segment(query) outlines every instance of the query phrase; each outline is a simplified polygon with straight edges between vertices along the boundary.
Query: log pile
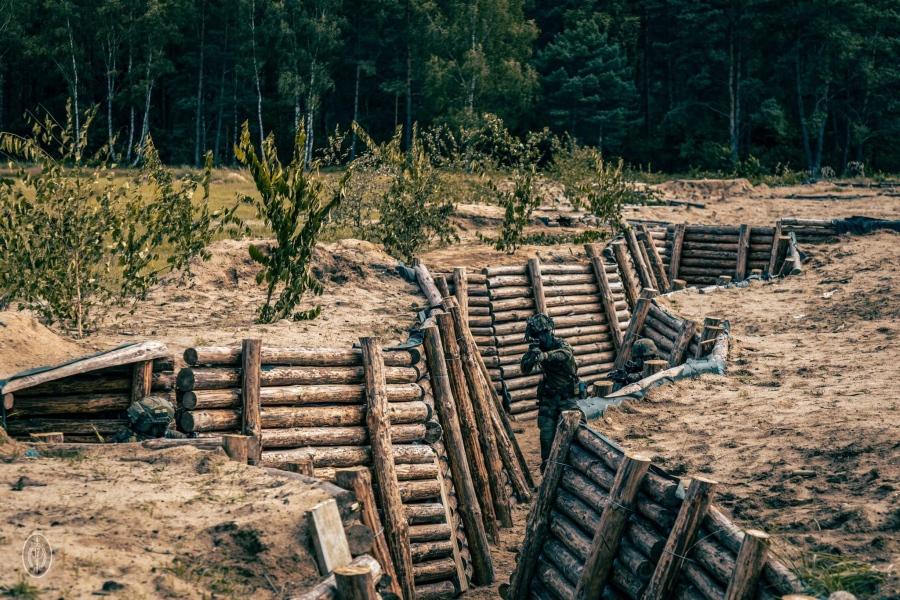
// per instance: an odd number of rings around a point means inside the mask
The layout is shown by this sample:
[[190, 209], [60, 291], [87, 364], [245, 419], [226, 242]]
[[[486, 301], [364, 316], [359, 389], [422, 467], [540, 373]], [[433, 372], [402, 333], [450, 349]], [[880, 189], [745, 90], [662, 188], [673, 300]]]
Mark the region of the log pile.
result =
[[444, 447], [422, 347], [382, 350], [380, 343], [363, 338], [363, 348], [279, 348], [263, 346], [254, 352], [249, 340], [241, 347], [200, 347], [187, 349], [183, 357], [188, 366], [179, 372], [175, 382], [178, 392], [180, 427], [186, 432], [205, 437], [242, 433], [259, 438], [259, 455], [249, 457], [251, 463], [306, 473], [329, 482], [339, 482], [342, 470], [364, 467], [369, 470], [386, 531], [392, 532], [387, 541], [399, 578], [410, 577], [416, 598], [438, 599], [454, 597], [466, 589], [473, 570], [464, 526], [459, 520], [457, 498]]
[[821, 243], [837, 235], [833, 220], [808, 219], [794, 218], [783, 218], [780, 220], [783, 235], [794, 233], [798, 242], [804, 244], [816, 244]]
[[132, 401], [151, 395], [167, 397], [175, 404], [174, 358], [163, 344], [156, 342], [144, 342], [76, 360], [60, 366], [20, 377], [16, 376], [7, 381], [2, 391], [6, 414], [7, 433], [14, 438], [26, 440], [52, 433], [61, 435], [66, 443], [102, 443], [129, 424], [126, 411]]
[[742, 281], [754, 271], [777, 273], [781, 264], [770, 265], [772, 254], [776, 251], [781, 235], [779, 226], [770, 227], [687, 225], [669, 225], [666, 230], [666, 245], [661, 258], [667, 269], [669, 281], [679, 280], [691, 285], [715, 285], [720, 276], [727, 275], [735, 281]]
[[528, 523], [526, 537], [506, 596], [507, 600], [522, 600], [529, 597], [552, 600], [684, 598], [702, 600], [720, 600], [724, 598], [774, 598], [799, 591], [799, 583], [781, 563], [767, 555], [768, 536], [756, 531], [741, 532], [711, 503], [716, 483], [696, 476], [685, 492], [678, 480], [655, 468], [648, 470], [649, 459], [627, 455], [583, 423], [579, 425], [577, 412], [571, 418], [560, 419], [552, 455]]

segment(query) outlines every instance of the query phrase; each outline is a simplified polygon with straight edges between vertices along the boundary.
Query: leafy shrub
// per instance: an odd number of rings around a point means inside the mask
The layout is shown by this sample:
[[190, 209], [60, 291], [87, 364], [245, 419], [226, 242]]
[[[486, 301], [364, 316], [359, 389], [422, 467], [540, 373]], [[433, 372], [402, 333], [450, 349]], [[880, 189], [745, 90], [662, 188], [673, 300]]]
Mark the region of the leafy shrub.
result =
[[368, 160], [376, 167], [369, 172], [373, 178], [386, 180], [388, 187], [380, 189], [375, 202], [375, 208], [380, 217], [375, 230], [378, 239], [388, 253], [409, 262], [421, 251], [435, 242], [448, 243], [459, 240], [455, 227], [449, 219], [455, 209], [452, 200], [447, 197], [446, 184], [439, 169], [434, 165], [415, 126], [411, 136], [411, 149], [405, 153], [402, 148], [402, 128], [398, 128], [392, 139], [380, 145], [375, 143], [361, 128], [354, 124], [357, 134], [365, 143], [371, 156]]
[[[0, 150], [11, 157], [36, 164], [37, 172], [20, 167], [16, 179], [0, 180], [0, 294], [19, 302], [19, 309], [32, 309], [51, 323], [58, 322], [81, 337], [97, 322], [96, 310], [141, 300], [164, 272], [185, 266], [193, 256], [205, 257], [205, 247], [216, 233], [235, 220], [234, 208], [221, 214], [208, 212], [208, 184], [212, 162], [209, 156], [200, 177], [185, 176], [176, 184], [170, 171], [164, 168], [149, 137], [144, 148], [146, 164], [131, 182], [116, 183], [111, 168], [108, 146], [90, 156], [85, 156], [90, 127], [96, 114], [96, 108], [88, 111], [78, 133], [75, 129], [73, 111], [68, 104], [66, 126], [59, 126], [49, 114], [42, 121], [34, 120], [32, 137], [24, 138], [8, 133], [0, 134]], [[145, 196], [145, 179], [151, 182], [150, 196]], [[201, 199], [194, 198], [199, 187], [205, 191]]]
[[[237, 159], [248, 167], [259, 194], [258, 198], [242, 195], [241, 202], [254, 206], [258, 215], [275, 234], [275, 245], [265, 250], [252, 244], [249, 249], [250, 257], [265, 268], [256, 277], [257, 284], [267, 283], [266, 303], [257, 312], [257, 322], [270, 323], [285, 318], [296, 320], [315, 319], [321, 312], [320, 306], [304, 311], [295, 310], [306, 291], [312, 291], [314, 295], [321, 295], [325, 289], [312, 273], [312, 259], [316, 243], [330, 212], [341, 203], [344, 190], [353, 170], [347, 169], [334, 190], [328, 191], [319, 172], [320, 162], [306, 163], [306, 134], [303, 127], [299, 128], [294, 139], [293, 160], [285, 167], [279, 161], [273, 133], [263, 141], [263, 160], [259, 158], [250, 137], [248, 124], [245, 120], [239, 142], [235, 149]], [[277, 292], [279, 297], [272, 302]]]

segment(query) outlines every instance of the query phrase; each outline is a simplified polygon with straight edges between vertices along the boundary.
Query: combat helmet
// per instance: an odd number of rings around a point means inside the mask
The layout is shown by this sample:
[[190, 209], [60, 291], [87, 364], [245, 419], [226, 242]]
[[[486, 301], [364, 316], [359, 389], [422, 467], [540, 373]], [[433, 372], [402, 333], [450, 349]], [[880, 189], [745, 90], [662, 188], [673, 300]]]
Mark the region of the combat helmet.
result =
[[651, 339], [643, 338], [634, 343], [632, 350], [632, 358], [636, 360], [653, 360], [658, 359], [658, 351], [656, 345]]
[[525, 337], [528, 342], [539, 339], [538, 338], [541, 332], [548, 331], [552, 332], [555, 331], [555, 326], [552, 319], [544, 314], [540, 313], [527, 318], [526, 323]]
[[157, 396], [149, 396], [133, 402], [127, 410], [131, 428], [135, 431], [142, 434], [154, 434], [164, 431], [174, 420], [175, 414], [174, 407], [165, 397]]

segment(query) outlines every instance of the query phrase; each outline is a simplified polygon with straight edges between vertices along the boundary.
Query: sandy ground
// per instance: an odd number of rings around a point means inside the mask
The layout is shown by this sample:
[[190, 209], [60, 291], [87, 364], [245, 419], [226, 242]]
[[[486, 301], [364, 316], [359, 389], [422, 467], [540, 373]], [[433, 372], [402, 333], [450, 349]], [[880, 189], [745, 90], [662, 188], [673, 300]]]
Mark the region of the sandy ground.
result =
[[[900, 414], [892, 387], [897, 356], [898, 315], [897, 234], [880, 233], [802, 249], [811, 255], [802, 275], [785, 281], [707, 295], [687, 293], [672, 298], [671, 310], [693, 318], [715, 313], [731, 319], [733, 337], [729, 374], [656, 390], [648, 400], [612, 414], [600, 428], [626, 446], [651, 453], [659, 463], [681, 475], [704, 473], [720, 481], [718, 500], [741, 525], [763, 526], [802, 551], [827, 552], [865, 561], [890, 574], [880, 590], [860, 597], [900, 597], [895, 565], [900, 561], [900, 427]], [[189, 345], [232, 344], [251, 335], [278, 345], [349, 345], [364, 335], [382, 335], [387, 342], [402, 341], [425, 302], [416, 287], [397, 276], [396, 261], [371, 244], [346, 239], [317, 251], [317, 274], [326, 282], [322, 318], [310, 323], [254, 324], [254, 313], [264, 296], [253, 280], [258, 268], [247, 259], [246, 242], [220, 241], [210, 248], [213, 259], [194, 268], [193, 278], [164, 280], [132, 314], [119, 316], [83, 341], [62, 340], [21, 315], [0, 314], [0, 376], [131, 341], [159, 338], [178, 356]], [[74, 577], [41, 597], [82, 597], [108, 579], [134, 585], [132, 597], [163, 596], [153, 577], [164, 576], [171, 586], [200, 581], [211, 591], [215, 575], [190, 575], [181, 567], [171, 570], [173, 558], [207, 560], [219, 525], [238, 511], [246, 518], [282, 500], [266, 496], [264, 483], [243, 485], [248, 475], [231, 475], [231, 489], [250, 496], [238, 501], [213, 500], [204, 511], [182, 511], [186, 499], [201, 495], [206, 475], [196, 473], [197, 457], [173, 457], [170, 464], [123, 462], [116, 456], [84, 462], [38, 458], [2, 466], [0, 478], [12, 483], [24, 474], [49, 484], [44, 488], [27, 488], [2, 505], [2, 566], [18, 557], [20, 532], [61, 522], [71, 527], [73, 544], [84, 544], [84, 550], [70, 550], [72, 572], [88, 578], [83, 589]], [[830, 184], [792, 188], [756, 188], [739, 182], [677, 182], [662, 185], [664, 195], [706, 204], [706, 209], [666, 206], [628, 208], [628, 218], [695, 223], [770, 224], [780, 217], [835, 218], [857, 215], [900, 219], [900, 200], [888, 189], [838, 188]], [[521, 262], [536, 255], [547, 261], [566, 261], [584, 253], [580, 245], [526, 246], [511, 257], [476, 240], [475, 231], [491, 236], [502, 220], [502, 211], [491, 205], [462, 205], [456, 217], [462, 243], [430, 251], [422, 257], [434, 272], [461, 265], [472, 268]], [[498, 583], [469, 593], [478, 598], [496, 597], [496, 587], [509, 579], [524, 532], [527, 507], [516, 510], [516, 528], [504, 532], [494, 557]], [[115, 519], [98, 528], [82, 515], [95, 515], [111, 486], [124, 496], [114, 506], [139, 505], [148, 494], [166, 511], [108, 510], [96, 518]], [[251, 586], [259, 597], [278, 597], [261, 585], [257, 571], [215, 597], [243, 597]], [[519, 439], [536, 470], [539, 456], [536, 427], [526, 424]], [[280, 557], [267, 572], [277, 586], [299, 580]], [[538, 214], [577, 214], [564, 204], [549, 198]], [[264, 519], [245, 526], [275, 536], [281, 528], [298, 537], [300, 530], [267, 525]], [[574, 230], [534, 225], [529, 233], [566, 234]], [[788, 199], [793, 195], [837, 196], [845, 199], [814, 200]], [[142, 561], [157, 561], [157, 573], [145, 574]], [[1, 586], [19, 581], [3, 567]], [[815, 478], [791, 476], [797, 469], [815, 470]], [[137, 551], [145, 547], [172, 554]], [[291, 520], [298, 518], [291, 498]], [[109, 555], [128, 555], [124, 562]], [[829, 300], [821, 294], [836, 289]]]
[[[170, 598], [273, 598], [273, 588], [280, 592], [277, 597], [307, 587], [319, 579], [304, 514], [312, 506], [332, 496], [314, 485], [270, 476], [261, 470], [229, 461], [221, 450], [217, 454], [187, 447], [159, 451], [114, 447], [50, 457], [29, 457], [21, 447], [14, 449], [0, 441], [0, 483], [4, 500], [0, 505], [0, 596], [73, 599], [102, 595], [131, 599]], [[44, 535], [53, 549], [52, 564], [44, 577], [31, 579], [24, 574], [22, 547], [32, 533]], [[23, 584], [32, 587], [32, 595], [16, 596], [11, 590]], [[10, 490], [23, 476], [27, 483], [19, 492]]]

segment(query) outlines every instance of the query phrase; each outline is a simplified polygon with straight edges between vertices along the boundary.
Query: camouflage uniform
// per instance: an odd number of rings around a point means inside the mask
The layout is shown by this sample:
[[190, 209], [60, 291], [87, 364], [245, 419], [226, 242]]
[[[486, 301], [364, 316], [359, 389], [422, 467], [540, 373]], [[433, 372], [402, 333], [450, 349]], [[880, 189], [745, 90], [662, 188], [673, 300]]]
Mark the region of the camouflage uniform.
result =
[[[539, 366], [543, 372], [543, 377], [538, 387], [538, 424], [540, 436], [542, 464], [549, 458], [558, 418], [563, 410], [579, 410], [576, 400], [579, 396], [581, 387], [573, 351], [570, 345], [560, 338], [552, 336], [553, 322], [547, 315], [539, 314], [528, 319], [526, 330], [526, 340], [533, 344], [520, 361], [522, 373], [527, 375]], [[542, 343], [538, 345], [537, 338], [544, 332], [549, 332], [549, 344]]]
[[129, 421], [129, 427], [121, 430], [110, 439], [109, 443], [117, 443], [134, 442], [160, 438], [184, 438], [188, 437], [174, 428], [175, 411], [172, 405], [166, 398], [157, 396], [148, 396], [132, 403], [127, 410]]

